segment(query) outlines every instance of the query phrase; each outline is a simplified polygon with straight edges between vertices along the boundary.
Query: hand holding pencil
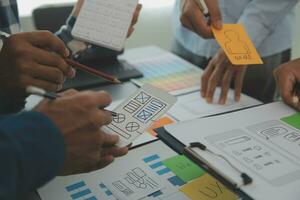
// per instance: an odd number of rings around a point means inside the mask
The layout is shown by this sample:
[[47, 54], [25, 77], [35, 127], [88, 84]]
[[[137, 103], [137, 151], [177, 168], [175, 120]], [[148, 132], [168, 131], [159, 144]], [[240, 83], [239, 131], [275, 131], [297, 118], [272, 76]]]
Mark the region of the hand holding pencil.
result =
[[223, 28], [222, 27], [222, 17], [221, 12], [219, 6], [218, 0], [181, 0], [182, 4], [182, 12], [181, 17], [180, 19], [183, 26], [193, 32], [204, 38], [212, 38], [214, 37], [211, 29], [211, 24], [214, 28], [219, 29]]
[[[119, 148], [114, 145], [119, 141], [118, 135], [111, 135], [107, 134], [101, 130], [101, 127], [110, 123], [112, 119], [110, 113], [102, 110], [111, 103], [111, 96], [105, 92], [94, 92], [90, 91], [82, 92], [78, 92], [74, 90], [69, 90], [59, 95], [60, 97], [54, 100], [45, 100], [35, 107], [33, 111], [41, 113], [48, 118], [54, 124], [53, 128], [54, 130], [58, 129], [62, 136], [63, 141], [57, 141], [57, 148], [61, 147], [60, 143], [64, 143], [65, 147], [64, 163], [63, 168], [59, 175], [67, 175], [90, 172], [104, 167], [112, 163], [116, 156], [117, 157], [122, 156], [128, 153], [128, 147], [123, 148]], [[53, 139], [61, 139], [58, 137], [53, 137]], [[44, 134], [42, 130], [40, 134]]]

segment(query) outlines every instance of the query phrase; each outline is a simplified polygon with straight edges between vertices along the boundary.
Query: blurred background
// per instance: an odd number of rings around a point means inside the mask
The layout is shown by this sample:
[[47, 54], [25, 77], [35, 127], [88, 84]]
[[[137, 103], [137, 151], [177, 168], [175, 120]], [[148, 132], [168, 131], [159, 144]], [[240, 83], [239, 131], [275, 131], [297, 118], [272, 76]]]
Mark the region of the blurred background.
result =
[[[171, 22], [172, 18], [172, 11], [175, 0], [139, 0], [143, 5], [143, 11], [141, 14], [138, 25], [136, 27], [136, 31], [133, 36], [129, 39], [127, 43], [126, 48], [130, 48], [143, 46], [148, 45], [156, 45], [168, 50], [170, 49], [172, 38]], [[18, 0], [21, 18], [22, 27], [24, 31], [28, 31], [35, 30], [35, 26], [33, 22], [32, 14], [33, 10], [41, 6], [54, 6], [69, 5], [73, 4], [76, 0]], [[295, 25], [295, 30], [292, 54], [293, 58], [300, 57], [300, 4], [297, 5], [296, 11], [297, 19]], [[54, 22], [57, 19], [53, 19]]]

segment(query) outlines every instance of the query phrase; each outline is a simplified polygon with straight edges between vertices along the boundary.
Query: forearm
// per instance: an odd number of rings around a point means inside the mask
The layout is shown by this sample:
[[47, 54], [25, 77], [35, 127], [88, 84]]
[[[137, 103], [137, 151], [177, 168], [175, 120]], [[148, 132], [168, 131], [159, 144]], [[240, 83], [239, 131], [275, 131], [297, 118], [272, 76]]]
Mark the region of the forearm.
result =
[[284, 19], [287, 14], [292, 11], [292, 10], [298, 2], [300, 0], [252, 0], [245, 9], [238, 22], [244, 24], [245, 27], [250, 37], [254, 43], [257, 49], [261, 44], [275, 29], [278, 23], [283, 19]]
[[39, 113], [31, 112], [7, 117], [0, 121], [0, 158], [2, 162], [0, 166], [0, 199], [24, 199], [31, 192], [44, 184], [58, 174], [63, 165], [64, 157], [64, 143], [62, 135], [53, 123], [46, 117]]

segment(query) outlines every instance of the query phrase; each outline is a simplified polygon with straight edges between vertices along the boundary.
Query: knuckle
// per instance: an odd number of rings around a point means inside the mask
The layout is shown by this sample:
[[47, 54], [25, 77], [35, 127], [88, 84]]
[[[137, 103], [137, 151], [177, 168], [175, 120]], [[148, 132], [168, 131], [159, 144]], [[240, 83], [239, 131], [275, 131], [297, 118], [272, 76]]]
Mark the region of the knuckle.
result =
[[73, 94], [77, 94], [79, 92], [75, 89], [70, 89], [65, 92], [68, 92]]
[[59, 85], [57, 84], [50, 83], [46, 83], [44, 87], [46, 87], [44, 89], [51, 92], [56, 92], [59, 87]]
[[51, 75], [54, 82], [62, 84], [64, 80], [64, 76], [62, 72], [58, 69], [53, 69], [52, 75]]
[[45, 30], [40, 31], [39, 32], [43, 37], [47, 37], [49, 39], [53, 38], [53, 33], [49, 32], [51, 31]]

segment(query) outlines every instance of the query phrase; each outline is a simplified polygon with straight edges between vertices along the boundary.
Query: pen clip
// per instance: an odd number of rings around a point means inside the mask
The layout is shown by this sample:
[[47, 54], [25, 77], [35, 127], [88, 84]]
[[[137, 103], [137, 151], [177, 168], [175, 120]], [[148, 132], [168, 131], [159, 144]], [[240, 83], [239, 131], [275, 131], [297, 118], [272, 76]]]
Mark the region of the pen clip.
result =
[[[253, 180], [250, 176], [245, 173], [240, 171], [236, 166], [229, 161], [226, 157], [219, 154], [215, 153], [209, 149], [208, 150], [207, 146], [199, 142], [194, 142], [189, 145], [191, 146], [187, 148], [191, 150], [192, 150], [194, 153], [193, 148], [197, 148], [203, 151], [206, 151], [213, 155], [218, 157], [223, 160], [233, 169], [238, 173], [239, 173], [241, 178], [243, 182], [242, 186], [243, 185], [248, 185], [252, 183], [253, 181]], [[213, 168], [208, 164], [210, 163], [206, 163], [206, 167]], [[228, 180], [229, 179], [224, 176], [220, 175], [223, 177]], [[237, 186], [237, 184], [232, 184], [235, 185]], [[230, 182], [232, 182], [231, 180]]]

